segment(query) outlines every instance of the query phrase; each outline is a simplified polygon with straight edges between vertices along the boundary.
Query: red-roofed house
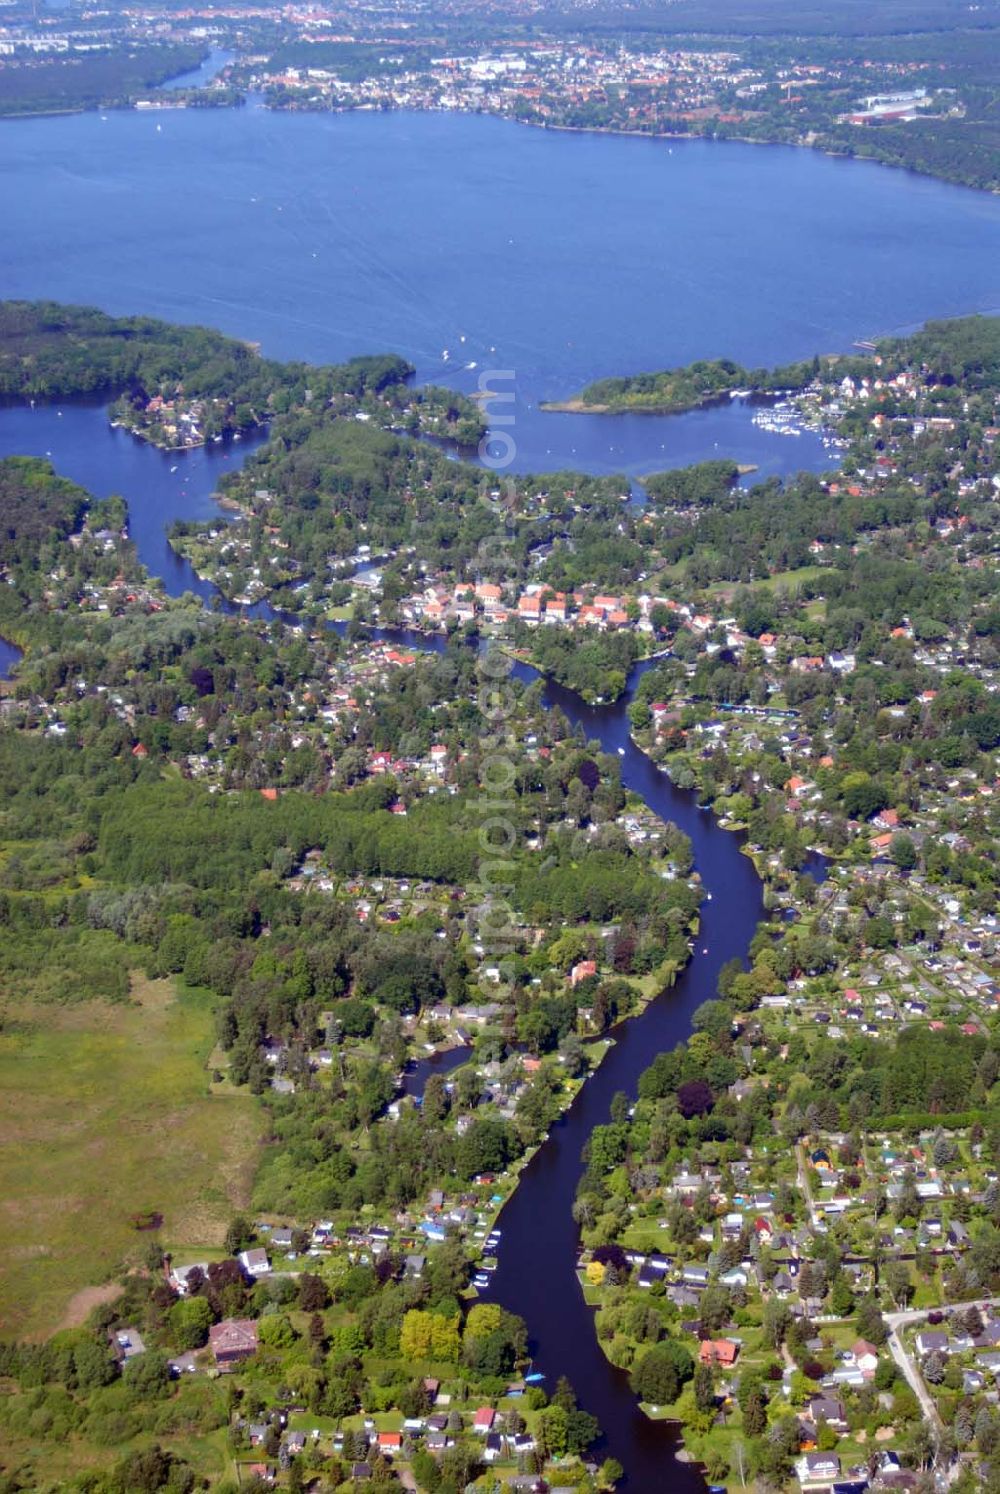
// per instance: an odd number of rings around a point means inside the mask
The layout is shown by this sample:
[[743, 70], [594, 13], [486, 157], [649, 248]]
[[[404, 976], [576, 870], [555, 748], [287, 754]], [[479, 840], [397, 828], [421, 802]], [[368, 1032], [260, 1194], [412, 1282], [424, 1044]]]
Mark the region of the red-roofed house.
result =
[[733, 1341], [726, 1339], [719, 1340], [706, 1340], [701, 1343], [699, 1349], [699, 1358], [701, 1363], [709, 1364], [716, 1363], [727, 1368], [734, 1365], [738, 1356], [740, 1345]]
[[491, 1407], [484, 1407], [477, 1410], [474, 1417], [473, 1427], [476, 1432], [483, 1434], [491, 1431], [496, 1419], [496, 1413]]
[[586, 960], [577, 963], [572, 969], [570, 975], [570, 982], [573, 988], [589, 977], [596, 975], [597, 971], [596, 961]]

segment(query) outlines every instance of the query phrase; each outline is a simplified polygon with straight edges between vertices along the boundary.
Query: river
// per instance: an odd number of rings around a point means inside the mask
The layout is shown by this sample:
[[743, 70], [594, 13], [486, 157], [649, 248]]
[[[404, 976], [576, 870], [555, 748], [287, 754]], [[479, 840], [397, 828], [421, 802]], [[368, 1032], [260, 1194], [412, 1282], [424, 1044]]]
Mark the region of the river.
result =
[[[616, 1028], [614, 1046], [525, 1170], [500, 1220], [503, 1238], [489, 1296], [526, 1319], [536, 1366], [552, 1385], [560, 1374], [568, 1373], [584, 1407], [596, 1414], [606, 1435], [608, 1451], [626, 1467], [628, 1489], [646, 1492], [666, 1487], [684, 1494], [705, 1488], [697, 1469], [673, 1461], [679, 1444], [675, 1427], [650, 1421], [639, 1410], [626, 1376], [609, 1365], [601, 1351], [574, 1271], [578, 1241], [572, 1211], [583, 1147], [594, 1125], [607, 1121], [612, 1097], [620, 1089], [633, 1096], [639, 1075], [658, 1052], [673, 1047], [690, 1033], [690, 1015], [701, 1002], [715, 996], [718, 971], [727, 959], [744, 956], [763, 910], [761, 883], [737, 836], [720, 828], [711, 814], [698, 808], [695, 794], [677, 789], [630, 740], [627, 707], [645, 664], [634, 670], [628, 694], [613, 705], [588, 706], [574, 693], [547, 680], [544, 698], [619, 759], [624, 783], [663, 819], [675, 821], [691, 838], [697, 868], [712, 899], [703, 903], [699, 950], [677, 982], [638, 1017]], [[221, 514], [211, 498], [215, 482], [263, 438], [182, 453], [164, 453], [109, 425], [100, 404], [0, 408], [0, 456], [16, 453], [50, 455], [59, 471], [102, 495], [120, 491], [129, 502], [130, 530], [142, 561], [176, 595], [192, 590], [209, 602], [213, 593], [168, 546], [164, 531], [174, 518]], [[431, 1072], [445, 1073], [467, 1057], [464, 1049], [422, 1059], [403, 1077], [406, 1093], [420, 1093]], [[444, 639], [406, 632], [405, 642], [426, 649], [443, 649]], [[517, 664], [514, 671], [525, 683], [539, 677], [531, 667]]]
[[234, 60], [234, 54], [221, 49], [212, 49], [198, 66], [162, 83], [159, 87], [169, 91], [204, 87], [215, 79], [222, 70]]

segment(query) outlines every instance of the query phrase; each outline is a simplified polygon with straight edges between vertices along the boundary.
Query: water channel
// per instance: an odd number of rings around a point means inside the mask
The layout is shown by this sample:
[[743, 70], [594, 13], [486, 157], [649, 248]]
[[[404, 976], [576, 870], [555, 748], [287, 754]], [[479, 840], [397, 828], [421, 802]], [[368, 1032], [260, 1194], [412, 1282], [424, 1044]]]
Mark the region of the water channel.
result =
[[[623, 782], [661, 818], [674, 821], [691, 837], [696, 865], [707, 893], [696, 954], [674, 987], [654, 1000], [643, 1014], [615, 1029], [612, 1049], [528, 1165], [499, 1220], [502, 1242], [489, 1296], [527, 1321], [535, 1367], [552, 1386], [560, 1374], [569, 1374], [583, 1406], [597, 1416], [605, 1434], [607, 1452], [623, 1463], [630, 1491], [702, 1491], [706, 1485], [696, 1467], [675, 1461], [680, 1444], [676, 1426], [651, 1420], [639, 1410], [625, 1374], [611, 1367], [601, 1351], [574, 1271], [578, 1241], [571, 1208], [582, 1169], [581, 1153], [593, 1127], [608, 1120], [612, 1096], [620, 1090], [633, 1097], [639, 1076], [657, 1054], [687, 1038], [694, 1008], [715, 995], [718, 971], [730, 957], [743, 957], [763, 913], [762, 885], [736, 834], [723, 830], [690, 792], [676, 788], [630, 740], [627, 708], [644, 666], [638, 665], [625, 696], [612, 705], [589, 706], [572, 692], [546, 680], [544, 700], [620, 760]], [[50, 455], [58, 470], [101, 496], [120, 491], [129, 503], [130, 529], [141, 559], [174, 596], [190, 590], [210, 602], [213, 592], [167, 544], [165, 530], [174, 519], [222, 515], [212, 496], [220, 475], [236, 466], [261, 437], [184, 453], [163, 453], [110, 426], [100, 405], [82, 404], [0, 408], [0, 454]], [[403, 1077], [406, 1093], [420, 1092], [430, 1072], [448, 1073], [466, 1054], [459, 1050], [421, 1060]], [[390, 635], [422, 649], [443, 649], [443, 637], [408, 633]], [[0, 675], [16, 660], [17, 651], [0, 644]], [[539, 677], [530, 666], [515, 665], [515, 674], [526, 683]]]

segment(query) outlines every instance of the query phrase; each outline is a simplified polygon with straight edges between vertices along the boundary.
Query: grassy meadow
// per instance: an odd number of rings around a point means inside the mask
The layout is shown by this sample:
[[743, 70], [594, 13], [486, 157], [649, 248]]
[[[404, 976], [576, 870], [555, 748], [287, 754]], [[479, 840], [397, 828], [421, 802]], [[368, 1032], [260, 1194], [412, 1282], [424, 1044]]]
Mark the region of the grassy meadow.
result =
[[215, 1040], [210, 994], [136, 976], [127, 1003], [17, 1004], [0, 1015], [0, 1263], [0, 1336], [39, 1337], [83, 1321], [91, 1306], [106, 1297], [109, 1279], [131, 1259], [141, 1257], [149, 1237], [135, 1228], [134, 1216], [155, 1212], [164, 1218], [159, 1238], [167, 1249], [219, 1245], [230, 1216], [248, 1199], [260, 1130], [260, 1114], [255, 1098], [212, 1083], [208, 1064]]

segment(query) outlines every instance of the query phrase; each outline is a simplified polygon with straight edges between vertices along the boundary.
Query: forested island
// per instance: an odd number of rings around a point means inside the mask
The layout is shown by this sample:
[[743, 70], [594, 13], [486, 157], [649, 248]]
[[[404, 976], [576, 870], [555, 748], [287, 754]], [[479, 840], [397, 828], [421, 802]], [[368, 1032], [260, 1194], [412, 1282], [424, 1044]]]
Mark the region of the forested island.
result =
[[982, 318], [956, 323], [952, 332], [946, 323], [935, 323], [912, 339], [883, 338], [864, 355], [821, 356], [772, 369], [748, 369], [728, 359], [694, 362], [680, 368], [595, 380], [568, 401], [544, 404], [546, 410], [594, 414], [635, 412], [655, 414], [670, 414], [698, 408], [733, 395], [788, 395], [800, 393], [811, 385], [863, 378], [872, 368], [871, 354], [875, 354], [874, 367], [881, 370], [888, 363], [898, 364], [901, 354], [926, 365], [927, 374], [940, 381], [953, 381], [991, 369], [995, 353], [995, 330], [989, 319]]
[[698, 361], [680, 368], [630, 376], [605, 378], [588, 384], [579, 394], [565, 401], [544, 403], [542, 409], [553, 412], [599, 414], [636, 413], [673, 414], [709, 405], [737, 393], [745, 395], [799, 391], [822, 374], [830, 372], [832, 360], [815, 359], [771, 370], [763, 369], [749, 370], [730, 360]]
[[[46, 400], [83, 395], [104, 395], [113, 400], [110, 418], [137, 436], [163, 448], [198, 445], [267, 423], [274, 417], [317, 401], [379, 396], [412, 378], [413, 367], [397, 355], [360, 357], [347, 364], [323, 368], [262, 358], [257, 348], [204, 327], [177, 327], [151, 318], [113, 318], [93, 308], [10, 301], [0, 303], [0, 397]], [[430, 389], [410, 393], [410, 427], [458, 444], [476, 444], [485, 428], [475, 405], [450, 391]]]

